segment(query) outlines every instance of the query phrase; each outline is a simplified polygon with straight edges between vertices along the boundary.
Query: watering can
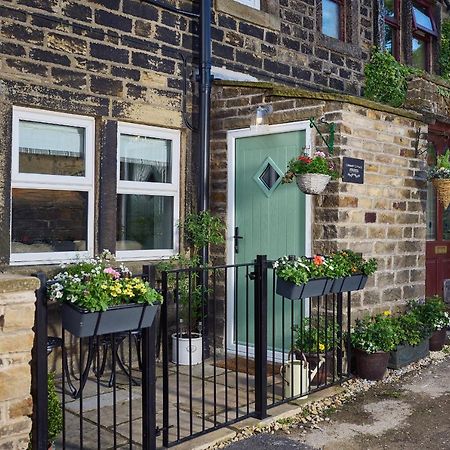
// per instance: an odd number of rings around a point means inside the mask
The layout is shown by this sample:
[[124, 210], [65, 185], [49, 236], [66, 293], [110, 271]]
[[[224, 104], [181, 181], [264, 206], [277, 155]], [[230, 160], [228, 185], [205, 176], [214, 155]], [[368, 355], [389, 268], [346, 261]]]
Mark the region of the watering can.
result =
[[[302, 352], [301, 359], [296, 359], [293, 357], [280, 367], [280, 374], [287, 386], [287, 396], [290, 397], [302, 396], [306, 399], [310, 386], [310, 382], [316, 375], [325, 361], [324, 357], [320, 357], [319, 362], [315, 368], [315, 369], [310, 372], [308, 362], [305, 355]], [[290, 352], [288, 356], [292, 356]]]

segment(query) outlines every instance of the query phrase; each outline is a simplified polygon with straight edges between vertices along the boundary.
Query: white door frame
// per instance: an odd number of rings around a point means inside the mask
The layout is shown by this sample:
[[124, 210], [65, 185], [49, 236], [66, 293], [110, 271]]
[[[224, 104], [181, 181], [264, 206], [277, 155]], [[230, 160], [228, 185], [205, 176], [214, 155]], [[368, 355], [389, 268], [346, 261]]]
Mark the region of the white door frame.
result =
[[[236, 153], [236, 140], [242, 138], [284, 133], [295, 131], [305, 131], [305, 145], [307, 149], [311, 149], [311, 129], [309, 125], [309, 120], [289, 123], [263, 126], [254, 126], [245, 129], [231, 130], [227, 131], [227, 221], [226, 244], [226, 259], [227, 265], [233, 265], [235, 262], [234, 241], [233, 237], [235, 228], [235, 175]], [[226, 333], [227, 339], [227, 349], [231, 351], [236, 351], [236, 346], [233, 341], [234, 337], [234, 270], [228, 276], [228, 283], [227, 290], [228, 294], [227, 303]], [[305, 203], [305, 252], [307, 257], [311, 255], [312, 213], [312, 204], [310, 196], [306, 196]], [[247, 350], [245, 346], [238, 345], [238, 354], [246, 354]], [[281, 361], [284, 356], [279, 352], [275, 352], [275, 359]], [[253, 347], [248, 347], [249, 356], [254, 356], [254, 352]]]

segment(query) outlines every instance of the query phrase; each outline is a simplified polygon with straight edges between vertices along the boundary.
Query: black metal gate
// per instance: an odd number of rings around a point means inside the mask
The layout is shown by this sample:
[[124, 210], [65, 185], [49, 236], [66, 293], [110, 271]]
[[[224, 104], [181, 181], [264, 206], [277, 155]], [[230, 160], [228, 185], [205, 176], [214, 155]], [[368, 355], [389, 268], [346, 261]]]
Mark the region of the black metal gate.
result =
[[[266, 417], [268, 408], [305, 396], [311, 392], [342, 382], [350, 376], [347, 362], [350, 354], [349, 341], [344, 338], [350, 327], [351, 293], [329, 295], [301, 300], [291, 300], [278, 296], [275, 291], [275, 272], [265, 256], [260, 256], [252, 263], [166, 271], [162, 275], [162, 292], [165, 300], [162, 307], [163, 365], [163, 445], [169, 447], [250, 417], [262, 419]], [[196, 345], [198, 330], [202, 331], [202, 358], [193, 366], [193, 352], [189, 352], [188, 361], [181, 362], [179, 341], [184, 336], [184, 344], [189, 350]], [[309, 351], [298, 355], [300, 362], [295, 362], [293, 354], [299, 343]], [[199, 324], [193, 318], [197, 315], [195, 304], [201, 311]], [[231, 320], [234, 326], [231, 334], [227, 331]], [[299, 363], [304, 370], [297, 371]]]

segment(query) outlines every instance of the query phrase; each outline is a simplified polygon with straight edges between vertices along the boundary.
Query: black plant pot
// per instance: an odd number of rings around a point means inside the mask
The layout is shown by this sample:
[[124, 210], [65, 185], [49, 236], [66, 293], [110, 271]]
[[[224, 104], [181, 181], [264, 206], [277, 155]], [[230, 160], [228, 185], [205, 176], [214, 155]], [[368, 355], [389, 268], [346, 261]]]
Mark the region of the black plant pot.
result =
[[421, 359], [429, 355], [429, 339], [422, 340], [422, 342], [415, 346], [407, 345], [399, 345], [395, 351], [391, 351], [388, 363], [388, 368], [394, 369], [398, 369]]
[[276, 293], [284, 297], [295, 300], [311, 297], [325, 295], [330, 293], [333, 283], [333, 279], [325, 278], [312, 279], [306, 283], [299, 285], [289, 281], [284, 280], [278, 277], [277, 282]]
[[358, 349], [354, 349], [351, 353], [355, 355], [356, 371], [358, 376], [370, 380], [381, 380], [386, 372], [389, 356], [389, 352], [377, 352], [369, 354], [365, 352]]
[[151, 326], [154, 320], [159, 304], [154, 305], [132, 304], [121, 305], [110, 308], [103, 312], [89, 312], [69, 303], [63, 303], [61, 311], [63, 328], [78, 337], [86, 337], [139, 329]]

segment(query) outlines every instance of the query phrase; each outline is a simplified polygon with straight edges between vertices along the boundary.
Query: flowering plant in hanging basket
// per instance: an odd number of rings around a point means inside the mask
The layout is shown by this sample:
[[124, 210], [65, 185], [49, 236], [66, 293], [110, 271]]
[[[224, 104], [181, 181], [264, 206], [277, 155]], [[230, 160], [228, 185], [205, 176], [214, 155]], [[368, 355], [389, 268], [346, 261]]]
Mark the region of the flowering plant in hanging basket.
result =
[[302, 192], [315, 195], [322, 193], [332, 178], [337, 178], [337, 173], [334, 169], [334, 164], [329, 160], [324, 152], [316, 151], [311, 157], [305, 153], [289, 161], [287, 171], [283, 179], [283, 183], [291, 183], [295, 178], [297, 185]]
[[448, 148], [445, 153], [437, 157], [437, 161], [435, 166], [430, 167], [428, 174], [428, 178], [432, 183], [436, 190], [437, 196], [440, 201], [446, 210], [450, 203], [450, 151]]

